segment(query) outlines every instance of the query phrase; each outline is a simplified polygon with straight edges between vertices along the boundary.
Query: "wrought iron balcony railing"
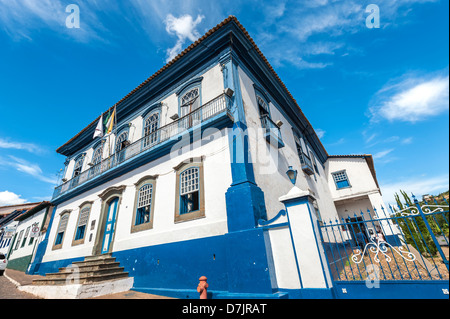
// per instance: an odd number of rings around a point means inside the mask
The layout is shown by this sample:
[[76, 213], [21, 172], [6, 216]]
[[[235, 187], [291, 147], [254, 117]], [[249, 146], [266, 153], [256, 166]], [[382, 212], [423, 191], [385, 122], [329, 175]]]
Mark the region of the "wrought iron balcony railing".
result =
[[282, 139], [281, 132], [279, 126], [275, 123], [273, 121], [269, 116], [268, 114], [265, 114], [260, 117], [262, 126], [265, 130], [264, 135], [267, 140], [269, 143], [277, 145], [278, 149], [279, 148], [285, 147]]
[[181, 134], [187, 130], [197, 125], [222, 113], [224, 113], [231, 117], [229, 109], [230, 108], [228, 95], [222, 94], [221, 95], [203, 105], [199, 108], [173, 122], [161, 127], [147, 135], [134, 142], [123, 145], [122, 149], [106, 158], [102, 159], [100, 163], [93, 165], [88, 169], [82, 172], [78, 175], [58, 186], [54, 189], [53, 199], [96, 177], [133, 158], [142, 153], [152, 150], [155, 146]]
[[314, 174], [314, 170], [312, 162], [310, 158], [304, 153], [302, 153], [300, 157], [301, 165], [302, 169], [305, 173], [309, 175], [313, 175]]

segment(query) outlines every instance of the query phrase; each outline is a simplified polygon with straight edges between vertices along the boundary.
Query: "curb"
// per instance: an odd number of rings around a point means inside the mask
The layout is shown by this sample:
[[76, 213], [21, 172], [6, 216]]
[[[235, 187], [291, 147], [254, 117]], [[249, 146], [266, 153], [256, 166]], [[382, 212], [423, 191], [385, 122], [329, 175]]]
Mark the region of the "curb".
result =
[[7, 275], [6, 272], [6, 270], [4, 274], [3, 274], [9, 281], [13, 283], [16, 287], [17, 288], [21, 286], [21, 284]]

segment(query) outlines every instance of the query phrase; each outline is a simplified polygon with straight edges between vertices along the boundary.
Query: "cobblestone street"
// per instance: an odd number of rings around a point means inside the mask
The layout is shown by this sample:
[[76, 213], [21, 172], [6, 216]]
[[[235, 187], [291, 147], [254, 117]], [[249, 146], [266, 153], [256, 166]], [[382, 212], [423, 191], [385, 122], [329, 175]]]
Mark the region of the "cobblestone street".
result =
[[4, 276], [0, 276], [0, 300], [3, 299], [41, 299], [33, 295], [19, 291], [16, 287], [9, 279]]

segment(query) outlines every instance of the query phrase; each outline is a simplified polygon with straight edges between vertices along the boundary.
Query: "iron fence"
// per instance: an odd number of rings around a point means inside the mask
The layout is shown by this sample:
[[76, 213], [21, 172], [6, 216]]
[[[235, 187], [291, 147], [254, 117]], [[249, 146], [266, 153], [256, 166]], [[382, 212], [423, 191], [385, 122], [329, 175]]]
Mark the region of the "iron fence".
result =
[[391, 206], [389, 213], [383, 206], [380, 212], [368, 210], [366, 215], [362, 212], [337, 220], [325, 222], [320, 222], [321, 236], [332, 276], [334, 281], [358, 281], [371, 279], [386, 280], [449, 280], [448, 252], [449, 242], [449, 206], [445, 198], [440, 202], [429, 203], [425, 202], [421, 204], [414, 198], [414, 204], [402, 209], [395, 209]]

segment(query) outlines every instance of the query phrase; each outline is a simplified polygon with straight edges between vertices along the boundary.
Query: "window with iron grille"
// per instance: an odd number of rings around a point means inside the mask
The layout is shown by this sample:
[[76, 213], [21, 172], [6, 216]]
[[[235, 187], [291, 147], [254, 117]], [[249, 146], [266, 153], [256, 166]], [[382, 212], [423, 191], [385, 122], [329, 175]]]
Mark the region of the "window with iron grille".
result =
[[91, 169], [90, 174], [93, 175], [97, 175], [101, 170], [101, 165], [103, 150], [103, 145], [99, 145], [94, 151], [92, 158], [92, 163], [93, 167]]
[[144, 124], [144, 135], [145, 137], [143, 143], [144, 143], [143, 147], [149, 147], [157, 143], [158, 139], [158, 131], [157, 131], [159, 127], [159, 114], [160, 113], [156, 112], [147, 117]]
[[184, 214], [199, 210], [199, 167], [193, 167], [186, 170], [180, 174], [180, 214]]
[[333, 178], [335, 182], [337, 189], [345, 188], [347, 187], [351, 187], [345, 170], [343, 171], [341, 171], [332, 173]]
[[185, 116], [186, 115], [199, 108], [200, 106], [199, 92], [199, 88], [197, 87], [190, 90], [186, 93], [185, 93], [181, 99], [181, 117]]
[[205, 200], [204, 177], [204, 170], [203, 166], [204, 156], [188, 158], [174, 168], [176, 172], [175, 212], [174, 221], [175, 223], [188, 221], [205, 217]]
[[139, 188], [138, 202], [136, 216], [135, 225], [139, 225], [141, 224], [148, 223], [150, 220], [150, 216], [152, 200], [152, 196], [153, 188], [152, 184], [146, 184]]
[[116, 158], [117, 162], [121, 162], [125, 160], [125, 154], [127, 145], [129, 144], [128, 139], [128, 131], [124, 131], [118, 136], [115, 149], [116, 149]]

